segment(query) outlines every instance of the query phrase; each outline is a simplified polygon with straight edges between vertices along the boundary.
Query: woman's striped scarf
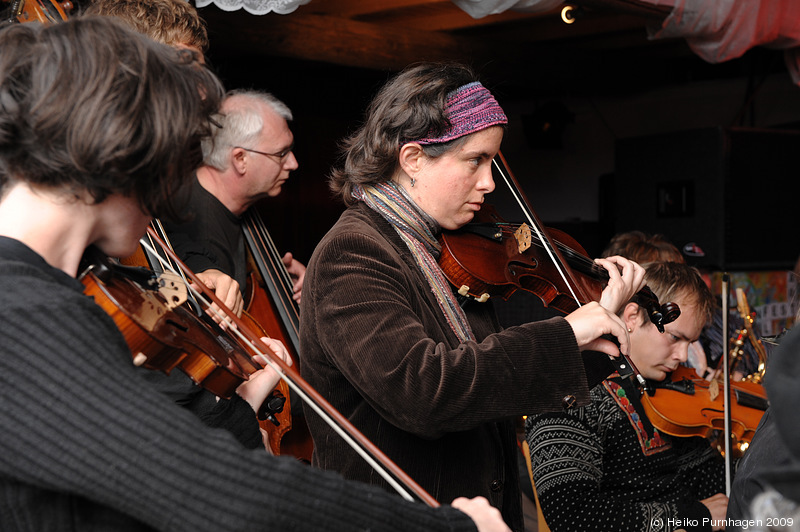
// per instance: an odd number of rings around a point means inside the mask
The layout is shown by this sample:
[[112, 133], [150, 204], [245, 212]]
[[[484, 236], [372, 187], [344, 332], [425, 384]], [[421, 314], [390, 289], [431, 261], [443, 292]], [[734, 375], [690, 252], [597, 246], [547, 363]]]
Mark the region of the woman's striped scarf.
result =
[[439, 229], [437, 222], [418, 207], [403, 188], [393, 182], [387, 182], [374, 185], [355, 185], [353, 195], [357, 199], [363, 201], [371, 208], [389, 221], [408, 247], [419, 268], [426, 278], [449, 325], [461, 342], [475, 339], [465, 314], [457, 302], [454, 294], [437, 261], [441, 251], [441, 246], [434, 235]]

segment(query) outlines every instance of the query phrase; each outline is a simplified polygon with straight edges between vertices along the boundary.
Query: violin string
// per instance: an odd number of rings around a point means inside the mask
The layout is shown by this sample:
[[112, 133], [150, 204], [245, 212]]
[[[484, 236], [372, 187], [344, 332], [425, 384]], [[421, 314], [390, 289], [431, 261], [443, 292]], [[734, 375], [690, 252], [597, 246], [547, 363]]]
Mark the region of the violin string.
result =
[[[577, 267], [582, 268], [584, 272], [602, 276], [607, 271], [600, 267], [592, 260], [579, 252], [556, 240], [555, 245], [563, 255], [569, 258], [568, 262], [572, 261]], [[503, 222], [497, 224], [503, 231], [514, 232], [519, 225]], [[542, 249], [546, 249], [539, 238], [537, 237], [532, 239], [532, 244]]]
[[[547, 241], [544, 237], [539, 225], [534, 219], [533, 213], [528, 211], [527, 204], [520, 196], [521, 192], [516, 186], [512, 186], [511, 180], [502, 169], [500, 164], [497, 159], [503, 155], [500, 153], [492, 161], [498, 172], [503, 179], [508, 189], [514, 198], [543, 245], [552, 262], [571, 294], [573, 299], [579, 308], [583, 306], [575, 291], [575, 286], [569, 281], [566, 273], [560, 260], [557, 260], [553, 251], [550, 245], [544, 245]], [[620, 352], [621, 357], [629, 364], [634, 371], [635, 376], [638, 382], [646, 389], [647, 384], [644, 378], [630, 359], [624, 354]]]
[[[237, 328], [229, 328], [230, 332], [235, 335], [248, 347], [264, 361], [286, 382], [289, 387], [299, 395], [306, 405], [310, 406], [323, 420], [349, 444], [354, 451], [358, 454], [377, 472], [404, 498], [409, 501], [414, 501], [413, 497], [403, 488], [391, 474], [387, 471], [357, 442], [343, 429], [318, 405], [310, 398], [300, 386], [295, 383], [271, 357], [261, 350]], [[201, 302], [206, 306], [206, 310], [225, 321], [231, 322], [226, 313], [211, 308], [210, 302], [196, 289], [187, 282], [187, 289]], [[182, 277], [186, 275], [176, 272], [175, 268], [156, 252], [143, 237], [139, 243], [156, 256], [164, 268]]]
[[[171, 243], [160, 219], [155, 217], [151, 222], [151, 224], [161, 238], [174, 253], [174, 248]], [[176, 269], [185, 285], [189, 285], [188, 279], [183, 271], [179, 268], [171, 260], [166, 259], [171, 266], [174, 274]], [[150, 240], [155, 247], [155, 243], [150, 236]], [[161, 262], [161, 255], [156, 253], [159, 258]]]
[[[533, 217], [528, 211], [524, 202], [504, 172], [496, 158], [494, 158], [493, 163], [517, 203], [523, 212], [529, 223], [536, 233], [539, 239], [543, 243], [546, 241], [538, 226], [538, 224], [534, 222]], [[568, 288], [578, 306], [582, 306], [578, 297], [561, 266], [560, 262], [555, 256], [550, 246], [544, 245], [544, 248], [562, 279]]]

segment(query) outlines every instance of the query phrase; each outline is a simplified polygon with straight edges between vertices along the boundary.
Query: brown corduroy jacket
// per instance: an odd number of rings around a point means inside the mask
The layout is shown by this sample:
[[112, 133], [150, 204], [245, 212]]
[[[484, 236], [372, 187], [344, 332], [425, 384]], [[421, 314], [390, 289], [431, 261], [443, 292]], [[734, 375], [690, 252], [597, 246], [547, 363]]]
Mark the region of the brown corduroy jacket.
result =
[[[300, 367], [303, 377], [374, 443], [438, 501], [448, 503], [458, 496], [483, 496], [500, 509], [513, 530], [523, 529], [514, 420], [523, 415], [562, 409], [564, 397], [572, 394], [580, 405], [588, 403], [588, 385], [582, 357], [570, 325], [561, 317], [502, 330], [490, 303], [467, 302], [464, 308], [477, 341], [461, 343], [448, 325], [429, 286], [403, 241], [386, 220], [362, 203], [348, 209], [316, 248], [305, 275], [301, 313], [301, 342]], [[309, 408], [305, 408], [315, 445], [313, 465], [342, 473], [345, 477], [388, 487], [386, 482]]]

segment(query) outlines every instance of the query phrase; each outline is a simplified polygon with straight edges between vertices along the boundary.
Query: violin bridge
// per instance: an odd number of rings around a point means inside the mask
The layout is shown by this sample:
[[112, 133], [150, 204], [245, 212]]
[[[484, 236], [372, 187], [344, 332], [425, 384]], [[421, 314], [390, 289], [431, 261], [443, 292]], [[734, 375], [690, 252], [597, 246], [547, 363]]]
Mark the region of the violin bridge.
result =
[[709, 393], [710, 399], [713, 403], [716, 399], [719, 395], [719, 384], [716, 380], [712, 380], [709, 384]]
[[526, 223], [522, 223], [517, 229], [514, 234], [517, 241], [518, 248], [520, 255], [525, 251], [531, 247], [532, 240], [532, 236], [531, 231], [529, 227]]
[[172, 272], [164, 271], [158, 277], [158, 291], [164, 298], [169, 309], [171, 310], [181, 305], [188, 300], [188, 291], [180, 276]]

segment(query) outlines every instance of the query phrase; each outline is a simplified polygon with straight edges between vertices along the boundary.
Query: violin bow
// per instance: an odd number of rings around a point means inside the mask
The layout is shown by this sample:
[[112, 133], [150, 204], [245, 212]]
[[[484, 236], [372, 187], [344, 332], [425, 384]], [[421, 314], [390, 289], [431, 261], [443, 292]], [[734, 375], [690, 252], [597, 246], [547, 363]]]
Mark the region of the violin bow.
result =
[[722, 348], [723, 370], [723, 386], [724, 426], [725, 434], [724, 443], [726, 491], [726, 495], [730, 496], [732, 463], [731, 459], [732, 445], [730, 397], [729, 337], [728, 323], [729, 311], [728, 307], [729, 289], [729, 277], [728, 273], [723, 273], [721, 289], [722, 296], [721, 300], [722, 312]]
[[[378, 473], [404, 498], [410, 501], [414, 500], [410, 492], [431, 507], [438, 507], [439, 503], [398, 466], [298, 374], [296, 370], [288, 365], [267, 346], [254, 331], [234, 314], [225, 305], [166, 245], [150, 226], [147, 231], [149, 237], [159, 244], [170, 260], [179, 266], [194, 284], [188, 287], [198, 298], [206, 297], [218, 306], [225, 315], [225, 320], [235, 325], [231, 332], [236, 335], [255, 353], [263, 356], [269, 366], [281, 376], [294, 391]], [[140, 243], [147, 248], [151, 247], [143, 238]], [[161, 257], [154, 249], [150, 249], [156, 256]], [[171, 266], [164, 261], [165, 266], [168, 270]], [[198, 293], [197, 286], [203, 294]]]
[[[534, 231], [537, 235], [559, 274], [569, 289], [577, 305], [582, 306], [578, 293], [586, 300], [590, 299], [577, 281], [571, 269], [567, 266], [567, 262], [533, 210], [530, 203], [511, 170], [502, 152], [498, 151], [498, 156], [492, 160], [495, 167]], [[646, 381], [630, 358], [620, 352], [621, 361], [611, 360], [616, 364], [627, 363], [644, 391], [649, 387]], [[496, 160], [499, 158], [503, 166]]]

